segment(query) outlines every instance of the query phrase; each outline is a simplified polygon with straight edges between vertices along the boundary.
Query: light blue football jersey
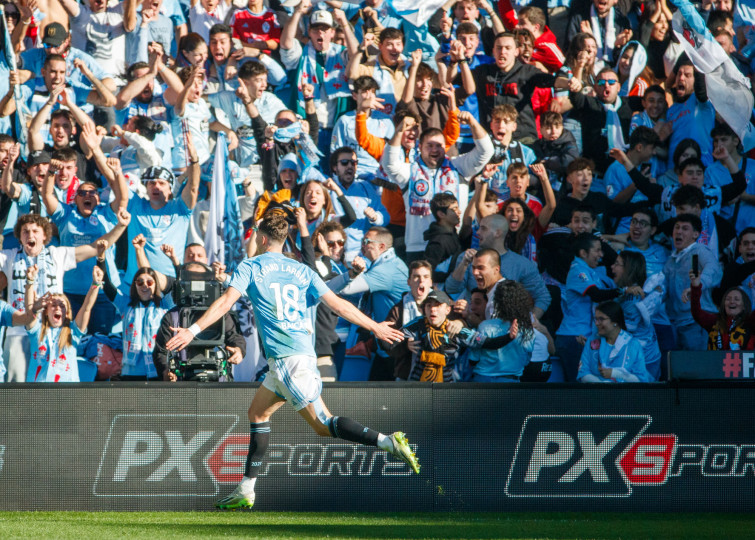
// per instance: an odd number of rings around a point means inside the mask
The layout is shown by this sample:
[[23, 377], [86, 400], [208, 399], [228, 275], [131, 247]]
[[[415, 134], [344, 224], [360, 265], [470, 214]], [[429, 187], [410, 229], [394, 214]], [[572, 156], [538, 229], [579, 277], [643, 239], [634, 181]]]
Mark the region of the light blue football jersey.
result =
[[318, 275], [307, 266], [290, 259], [279, 253], [266, 253], [255, 257], [246, 259], [238, 266], [232, 277], [230, 286], [249, 297], [252, 303], [255, 317], [267, 358], [279, 359], [295, 355], [304, 355], [315, 356], [313, 341], [314, 328], [310, 308], [317, 304], [321, 296], [327, 293], [329, 289]]

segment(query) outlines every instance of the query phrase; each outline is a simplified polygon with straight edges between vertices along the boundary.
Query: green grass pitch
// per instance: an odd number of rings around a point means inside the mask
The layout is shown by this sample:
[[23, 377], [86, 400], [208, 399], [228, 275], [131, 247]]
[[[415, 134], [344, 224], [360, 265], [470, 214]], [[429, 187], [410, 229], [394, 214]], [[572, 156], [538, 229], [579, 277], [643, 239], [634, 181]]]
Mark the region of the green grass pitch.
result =
[[658, 514], [602, 513], [415, 513], [387, 514], [341, 513], [306, 513], [240, 512], [168, 512], [0, 512], [0, 539], [31, 538], [38, 539], [59, 538], [108, 540], [112, 538], [225, 538], [304, 539], [327, 538], [401, 539], [548, 538], [564, 539], [577, 538], [667, 539], [674, 538], [709, 538], [714, 539], [755, 538], [755, 514]]

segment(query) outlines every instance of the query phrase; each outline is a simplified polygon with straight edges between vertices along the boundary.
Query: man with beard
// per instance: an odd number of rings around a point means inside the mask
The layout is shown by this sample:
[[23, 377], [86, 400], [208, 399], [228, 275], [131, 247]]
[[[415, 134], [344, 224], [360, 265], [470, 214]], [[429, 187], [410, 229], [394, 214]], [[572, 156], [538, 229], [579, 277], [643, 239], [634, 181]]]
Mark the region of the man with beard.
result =
[[[506, 249], [505, 240], [508, 230], [508, 223], [505, 217], [499, 214], [495, 214], [482, 219], [478, 231], [481, 252], [491, 253], [487, 250], [493, 250], [499, 255], [498, 270], [504, 278], [520, 282], [527, 290], [533, 298], [535, 306], [532, 313], [539, 318], [547, 309], [551, 301], [551, 296], [538, 272], [537, 266], [527, 258]], [[473, 263], [479, 251], [470, 248], [460, 257], [454, 270], [446, 280], [445, 287], [448, 294], [467, 296], [470, 291], [476, 287], [486, 291], [490, 307], [488, 318], [492, 312], [492, 296], [490, 288], [494, 282], [490, 281], [495, 275], [492, 269], [476, 269]]]
[[[336, 120], [347, 108], [350, 95], [347, 72], [348, 58], [357, 54], [358, 44], [343, 10], [337, 9], [332, 13], [324, 10], [315, 11], [310, 17], [308, 33], [310, 40], [304, 47], [295, 37], [300, 19], [311, 7], [311, 0], [302, 0], [281, 34], [280, 45], [281, 59], [287, 70], [296, 69], [296, 75], [292, 82], [299, 92], [292, 92], [292, 108], [302, 116], [305, 111], [305, 99], [301, 89], [307, 83], [315, 86], [313, 98], [320, 126], [319, 149], [324, 154], [321, 163], [325, 168], [330, 152], [330, 135]], [[343, 28], [346, 40], [346, 47], [333, 43], [336, 22]]]
[[413, 163], [407, 163], [401, 144], [403, 133], [411, 124], [411, 119], [404, 118], [404, 123], [398, 126], [383, 155], [381, 162], [389, 181], [399, 186], [404, 192], [404, 199], [407, 212], [405, 237], [408, 262], [422, 258], [426, 244], [423, 235], [433, 220], [430, 209], [430, 202], [435, 194], [446, 191], [452, 193], [458, 201], [466, 201], [468, 197], [468, 181], [488, 163], [493, 154], [493, 145], [485, 130], [469, 112], [459, 113], [459, 119], [462, 124], [470, 124], [476, 146], [471, 152], [455, 157], [447, 157], [446, 152], [446, 138], [440, 129], [432, 128], [424, 131], [420, 137], [419, 158]]
[[[390, 218], [381, 201], [381, 197], [376, 188], [371, 182], [356, 177], [357, 163], [357, 156], [351, 147], [342, 147], [337, 149], [331, 154], [330, 161], [333, 178], [341, 188], [356, 214], [356, 221], [345, 229], [347, 237], [345, 248], [344, 261], [351, 261], [359, 253], [362, 239], [367, 230], [374, 226], [384, 226], [389, 223]], [[331, 199], [337, 214], [342, 216], [343, 212], [337, 197], [331, 194]]]
[[710, 165], [713, 161], [712, 152], [713, 148], [712, 139], [710, 134], [715, 122], [715, 110], [707, 95], [704, 75], [696, 71], [688, 58], [684, 54], [677, 63], [674, 70], [675, 82], [671, 90], [674, 101], [667, 114], [667, 120], [673, 124], [668, 153], [669, 159], [668, 168], [674, 168], [673, 157], [674, 151], [681, 140], [691, 138], [698, 142], [702, 151], [701, 159], [706, 166]]
[[[73, 200], [67, 203], [62, 202], [55, 190], [59, 177], [72, 170], [75, 176], [75, 163], [60, 161], [54, 158], [49, 165], [49, 173], [45, 179], [42, 188], [42, 198], [46, 211], [57, 228], [61, 245], [75, 247], [88, 244], [112, 230], [118, 223], [117, 213], [126, 203], [128, 189], [117, 158], [109, 160], [109, 165], [103, 173], [111, 187], [114, 197], [111, 204], [101, 202], [97, 184], [86, 181], [77, 184]], [[89, 289], [89, 279], [96, 261], [92, 259], [66, 272], [64, 277], [63, 290], [70, 300], [73, 311], [78, 312]], [[88, 333], [100, 332], [106, 334], [111, 332], [115, 316], [115, 308], [101, 291], [92, 312]], [[118, 273], [115, 263], [115, 249], [109, 249], [106, 254], [107, 270], [115, 286], [120, 284]], [[87, 130], [86, 136], [102, 163], [106, 158], [96, 143], [97, 138], [91, 130]]]
[[[96, 59], [72, 45], [72, 37], [62, 24], [54, 22], [45, 27], [42, 39], [43, 47], [32, 48], [21, 53], [21, 63], [19, 67], [30, 72], [35, 75], [41, 73], [43, 66], [47, 65], [49, 57], [54, 56], [59, 57], [66, 65], [63, 73], [71, 73], [70, 84], [75, 90], [97, 90], [100, 84], [110, 92], [114, 92], [116, 88], [116, 83], [110, 74], [98, 64]], [[119, 57], [113, 56], [110, 63], [116, 62]], [[84, 65], [85, 69], [79, 68], [80, 63]], [[107, 2], [105, 2], [102, 9], [106, 8]], [[126, 0], [126, 5], [132, 0]]]
[[581, 92], [581, 84], [575, 79], [570, 80], [570, 85], [576, 85], [569, 94], [569, 100], [574, 107], [569, 116], [579, 121], [582, 126], [583, 140], [590, 142], [585, 145], [583, 155], [595, 163], [597, 172], [602, 175], [606, 170], [611, 161], [608, 156], [608, 151], [617, 148], [624, 150], [628, 147], [629, 137], [629, 127], [633, 112], [628, 99], [619, 97], [620, 84], [618, 75], [612, 70], [604, 67], [598, 74], [593, 86], [596, 97], [590, 97]]
[[[118, 217], [118, 223], [111, 231], [89, 244], [72, 247], [47, 246], [52, 236], [52, 225], [48, 219], [32, 214], [21, 216], [13, 230], [22, 247], [0, 250], [0, 270], [8, 281], [6, 297], [14, 309], [23, 310], [25, 305], [25, 292], [26, 270], [35, 264], [39, 269], [39, 278], [36, 282], [36, 294], [39, 299], [47, 293], [61, 293], [63, 289], [63, 277], [65, 272], [76, 267], [78, 263], [96, 256], [98, 252], [98, 245], [104, 241], [106, 246], [113, 245], [127, 227], [130, 216], [122, 209]], [[9, 329], [4, 345], [3, 354], [8, 368], [7, 382], [25, 382], [29, 352], [29, 340], [24, 329]], [[91, 285], [91, 279], [86, 282]]]

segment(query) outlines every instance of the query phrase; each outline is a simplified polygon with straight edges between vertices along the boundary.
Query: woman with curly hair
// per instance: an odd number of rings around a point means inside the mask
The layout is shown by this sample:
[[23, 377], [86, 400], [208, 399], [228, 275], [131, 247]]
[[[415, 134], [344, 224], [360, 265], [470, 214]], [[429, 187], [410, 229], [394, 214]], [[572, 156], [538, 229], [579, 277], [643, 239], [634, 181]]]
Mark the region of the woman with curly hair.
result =
[[700, 276], [690, 271], [690, 298], [692, 315], [696, 322], [708, 332], [708, 350], [755, 350], [755, 317], [749, 296], [739, 287], [729, 288], [724, 294], [719, 305], [718, 313], [709, 312], [702, 309], [701, 304], [702, 288]]
[[498, 283], [493, 294], [493, 302], [495, 318], [483, 321], [467, 341], [470, 348], [470, 362], [474, 365], [472, 382], [518, 382], [525, 367], [529, 362], [535, 343], [535, 333], [532, 320], [533, 300], [527, 290], [518, 282], [507, 280]]

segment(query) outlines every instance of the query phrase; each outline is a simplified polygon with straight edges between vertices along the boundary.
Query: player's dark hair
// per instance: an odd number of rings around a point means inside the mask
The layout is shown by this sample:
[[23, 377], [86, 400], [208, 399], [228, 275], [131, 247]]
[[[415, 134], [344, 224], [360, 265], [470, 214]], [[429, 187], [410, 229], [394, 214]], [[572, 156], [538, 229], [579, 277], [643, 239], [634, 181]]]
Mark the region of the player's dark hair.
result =
[[598, 305], [595, 309], [606, 315], [611, 322], [617, 324], [622, 330], [626, 330], [624, 314], [620, 304], [614, 301], [607, 301]]
[[133, 116], [134, 126], [137, 129], [140, 135], [144, 136], [148, 141], [154, 141], [157, 134], [162, 133], [163, 127], [159, 122], [155, 122], [152, 118], [142, 115]]
[[155, 290], [152, 299], [156, 305], [160, 305], [162, 298], [162, 292], [160, 289], [157, 274], [152, 268], [147, 267], [143, 267], [138, 269], [133, 278], [130, 288], [130, 297], [129, 306], [135, 306], [141, 303], [137, 289], [137, 278], [142, 275], [145, 274], [149, 275], [155, 283]]
[[486, 291], [477, 287], [474, 287], [470, 292], [470, 296], [477, 293], [477, 294], [481, 294], [487, 301], [487, 295]]
[[272, 216], [264, 218], [258, 227], [258, 233], [264, 235], [272, 242], [276, 244], [282, 245], [288, 236], [289, 226], [284, 216], [280, 215], [272, 215]]
[[697, 232], [702, 232], [702, 223], [701, 218], [693, 214], [687, 214], [682, 214], [677, 216], [674, 221], [674, 226], [678, 223], [687, 223], [691, 225], [693, 229]]
[[657, 133], [651, 128], [644, 126], [639, 126], [631, 133], [629, 140], [629, 145], [632, 150], [639, 145], [647, 146], [651, 145], [656, 146], [660, 144], [660, 139]]
[[397, 28], [391, 27], [387, 27], [382, 30], [379, 35], [378, 40], [381, 43], [390, 40], [396, 39], [400, 39], [403, 44], [405, 40], [404, 32]]
[[10, 135], [8, 134], [0, 133], [0, 144], [15, 144], [16, 140]]
[[755, 234], [755, 227], [751, 226], [744, 228], [739, 234], [738, 239], [738, 243], [742, 241], [743, 237], [748, 234]]
[[520, 38], [524, 38], [530, 42], [530, 43], [534, 44], [535, 38], [531, 31], [527, 29], [523, 28], [517, 28], [513, 32], [518, 44]]
[[50, 118], [50, 122], [58, 118], [63, 117], [68, 120], [72, 127], [76, 126], [75, 120], [71, 111], [67, 109], [59, 109], [51, 113]]
[[445, 213], [452, 204], [458, 202], [456, 198], [453, 194], [446, 192], [438, 193], [433, 196], [430, 202], [430, 206], [431, 214], [436, 221], [439, 219], [437, 213], [442, 210]]
[[238, 77], [245, 80], [251, 79], [257, 76], [262, 75], [267, 75], [268, 71], [267, 67], [261, 62], [257, 61], [248, 61], [241, 65], [240, 69], [239, 67]]
[[592, 248], [595, 243], [601, 241], [590, 232], [584, 232], [577, 235], [574, 241], [573, 247], [575, 256], [582, 258], [580, 254], [582, 251], [589, 252]]
[[672, 205], [676, 207], [684, 206], [688, 206], [692, 207], [696, 206], [702, 209], [706, 207], [706, 199], [701, 189], [695, 186], [689, 185], [681, 185], [676, 189], [671, 198]]

